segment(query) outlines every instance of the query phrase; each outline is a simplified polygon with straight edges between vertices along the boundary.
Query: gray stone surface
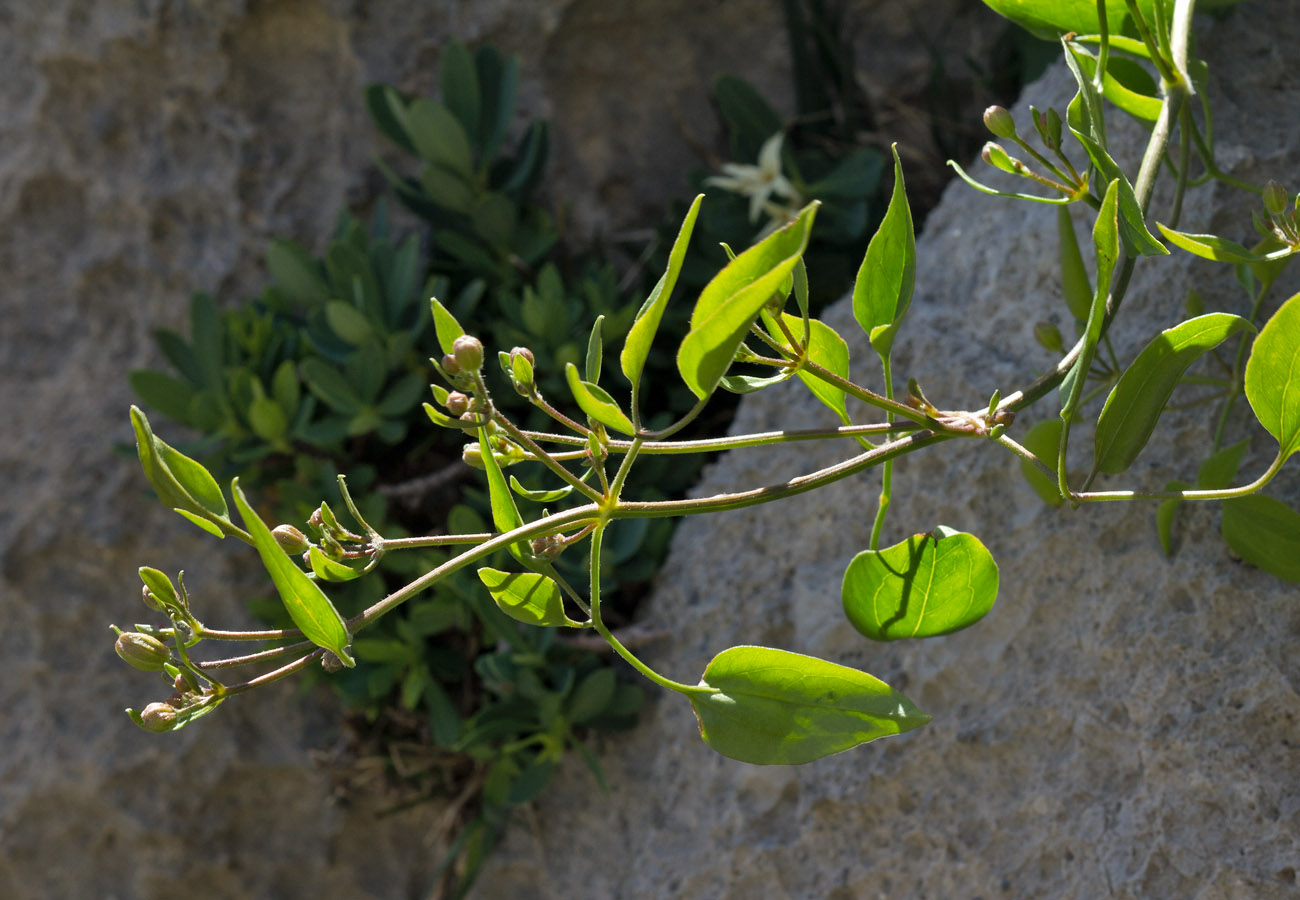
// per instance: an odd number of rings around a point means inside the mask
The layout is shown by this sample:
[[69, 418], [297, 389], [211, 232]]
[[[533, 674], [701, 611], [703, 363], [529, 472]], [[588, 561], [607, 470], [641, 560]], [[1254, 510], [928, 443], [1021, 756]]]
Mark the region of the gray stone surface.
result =
[[[755, 767], [718, 758], [699, 741], [690, 707], [675, 696], [660, 696], [636, 731], [607, 742], [602, 758], [612, 793], [603, 797], [578, 763], [538, 803], [535, 828], [516, 830], [477, 890], [477, 897], [726, 898], [1195, 898], [1294, 898], [1300, 864], [1300, 654], [1300, 589], [1233, 560], [1217, 534], [1218, 510], [1199, 505], [1180, 518], [1178, 555], [1167, 561], [1157, 547], [1150, 503], [1050, 511], [1021, 483], [1014, 462], [995, 448], [972, 444], [934, 448], [898, 465], [886, 543], [942, 523], [980, 534], [1001, 564], [1002, 592], [990, 616], [970, 630], [920, 643], [870, 645], [843, 620], [838, 600], [842, 567], [868, 540], [876, 495], [873, 477], [778, 505], [684, 523], [644, 617], [675, 635], [647, 656], [657, 669], [691, 682], [715, 652], [734, 644], [763, 644], [811, 653], [869, 670], [905, 691], [936, 719], [926, 728], [798, 768]], [[1052, 209], [991, 199], [954, 184], [933, 214], [918, 250], [917, 291], [897, 356], [896, 374], [920, 378], [930, 397], [946, 407], [976, 407], [996, 388], [1011, 389], [1051, 362], [1030, 338], [1035, 320], [1065, 318], [1056, 282]], [[1290, 52], [1300, 34], [1287, 2], [1244, 3], [1201, 44], [1210, 56], [1220, 161], [1244, 179], [1300, 182], [1300, 84]], [[1177, 254], [1139, 265], [1114, 348], [1126, 360], [1156, 332], [1180, 319], [1185, 291], [1194, 285], [1213, 307], [1241, 310], [1239, 293], [1225, 269]], [[1168, 414], [1131, 472], [1106, 484], [1153, 487], [1194, 473], [1207, 423], [1190, 412]], [[734, 451], [712, 468], [696, 492], [701, 496], [754, 486], [837, 458], [832, 450], [799, 445], [797, 452]], [[734, 429], [744, 431], [825, 422], [795, 382], [745, 400]], [[1217, 186], [1190, 195], [1182, 225], [1250, 241], [1249, 203]], [[1061, 69], [1027, 92], [1035, 106], [1063, 105], [1073, 90]], [[1242, 473], [1262, 471], [1275, 445], [1260, 432]], [[1271, 492], [1296, 503], [1300, 487], [1294, 463]], [[843, 303], [827, 317], [843, 333], [860, 335]], [[858, 373], [872, 371], [872, 356], [861, 339], [851, 342]], [[1111, 128], [1135, 149], [1141, 134], [1117, 118]], [[1080, 468], [1091, 451], [1084, 431], [1078, 444]], [[1294, 271], [1276, 296], [1298, 290]]]

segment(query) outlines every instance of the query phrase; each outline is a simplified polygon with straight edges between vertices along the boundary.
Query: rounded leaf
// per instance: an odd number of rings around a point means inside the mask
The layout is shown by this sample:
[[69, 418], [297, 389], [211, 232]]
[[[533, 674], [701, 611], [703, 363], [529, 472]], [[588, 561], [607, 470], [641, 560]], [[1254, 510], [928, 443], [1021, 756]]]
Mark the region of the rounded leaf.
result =
[[938, 530], [933, 534], [919, 534], [883, 551], [862, 551], [850, 563], [843, 578], [842, 599], [846, 615], [857, 630], [873, 640], [883, 641], [948, 634], [973, 624], [987, 613], [996, 600], [999, 576], [997, 564], [982, 543], [972, 534]]
[[1285, 458], [1300, 449], [1300, 294], [1296, 294], [1283, 303], [1255, 338], [1245, 372], [1245, 392], [1252, 409], [1263, 427], [1279, 442], [1281, 455]]

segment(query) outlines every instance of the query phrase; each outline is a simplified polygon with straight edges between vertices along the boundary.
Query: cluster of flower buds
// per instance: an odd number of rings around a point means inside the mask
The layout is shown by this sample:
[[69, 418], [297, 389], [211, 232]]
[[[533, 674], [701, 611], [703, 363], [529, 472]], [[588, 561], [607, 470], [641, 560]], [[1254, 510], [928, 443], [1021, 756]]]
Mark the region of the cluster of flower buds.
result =
[[522, 396], [530, 397], [536, 393], [536, 387], [534, 370], [535, 360], [532, 351], [525, 347], [516, 346], [508, 353], [500, 353], [500, 359], [503, 370], [510, 379], [516, 392]]
[[440, 361], [440, 367], [447, 376], [457, 382], [462, 376], [477, 372], [482, 368], [484, 357], [484, 347], [479, 339], [469, 335], [460, 335], [453, 343], [451, 352], [444, 355]]
[[1263, 200], [1268, 219], [1267, 223], [1256, 217], [1255, 226], [1263, 238], [1275, 240], [1292, 249], [1300, 249], [1300, 194], [1293, 199], [1284, 186], [1274, 180], [1270, 180], [1265, 186], [1262, 193]]
[[561, 554], [567, 545], [564, 536], [559, 534], [541, 536], [530, 541], [530, 549], [534, 557], [545, 560], [553, 560]]
[[1004, 172], [1033, 180], [1072, 198], [1080, 197], [1087, 187], [1086, 178], [1080, 176], [1061, 152], [1061, 121], [1059, 115], [1051, 108], [1044, 114], [1031, 106], [1031, 113], [1035, 127], [1045, 147], [1058, 158], [1062, 166], [1057, 166], [1027, 144], [1018, 132], [1013, 116], [1006, 108], [997, 105], [986, 108], [983, 118], [986, 128], [997, 138], [1013, 142], [1029, 154], [1044, 167], [1045, 175], [1034, 170], [1021, 160], [1011, 155], [1001, 143], [987, 142], [980, 154], [984, 162]]

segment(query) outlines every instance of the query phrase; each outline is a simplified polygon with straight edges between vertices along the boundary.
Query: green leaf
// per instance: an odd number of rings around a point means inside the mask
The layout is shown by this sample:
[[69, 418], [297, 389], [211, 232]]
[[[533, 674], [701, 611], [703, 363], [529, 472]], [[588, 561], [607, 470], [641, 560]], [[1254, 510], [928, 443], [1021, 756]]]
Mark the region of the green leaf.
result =
[[565, 372], [569, 387], [580, 409], [588, 416], [613, 430], [629, 435], [633, 434], [635, 430], [630, 420], [610, 395], [596, 384], [581, 380], [576, 366], [572, 363], [567, 363]]
[[894, 184], [890, 204], [878, 230], [871, 240], [855, 281], [852, 301], [854, 316], [869, 338], [874, 349], [884, 359], [890, 355], [895, 334], [911, 302], [915, 278], [915, 242], [913, 221], [906, 195], [902, 167], [895, 144], [893, 148], [894, 162]]
[[136, 370], [131, 372], [128, 378], [131, 387], [143, 402], [175, 421], [189, 425], [190, 407], [196, 392], [190, 385], [168, 374], [153, 370]]
[[300, 368], [301, 374], [311, 392], [333, 409], [343, 414], [354, 415], [364, 404], [356, 391], [345, 376], [322, 358], [313, 356], [303, 361]]
[[178, 594], [169, 577], [164, 573], [157, 569], [149, 567], [141, 567], [138, 571], [143, 582], [160, 602], [170, 605], [178, 603]]
[[625, 340], [620, 359], [621, 368], [625, 376], [633, 386], [638, 385], [645, 363], [668, 301], [677, 281], [699, 212], [704, 195], [700, 194], [695, 197], [684, 219], [670, 252], [667, 268], [638, 312]]
[[1250, 442], [1249, 439], [1244, 439], [1215, 453], [1203, 462], [1197, 471], [1196, 488], [1202, 490], [1222, 490], [1230, 487], [1235, 478]]
[[236, 506], [286, 609], [297, 628], [313, 643], [334, 653], [346, 667], [356, 665], [348, 650], [350, 639], [346, 624], [331, 602], [312, 579], [292, 561], [257, 514], [248, 503], [236, 478], [231, 485]]
[[1260, 262], [1261, 258], [1240, 244], [1212, 235], [1178, 232], [1157, 222], [1157, 227], [1167, 240], [1179, 247], [1199, 257], [1215, 261], [1250, 264]]
[[1188, 320], [1162, 332], [1144, 348], [1119, 378], [1102, 409], [1095, 434], [1094, 471], [1115, 475], [1129, 468], [1148, 441], [1161, 414], [1188, 367], [1208, 351], [1216, 347], [1233, 334], [1253, 327], [1247, 319], [1226, 313], [1212, 313]]
[[1245, 372], [1245, 392], [1252, 409], [1263, 427], [1279, 442], [1283, 459], [1300, 449], [1300, 294], [1296, 294], [1283, 303], [1264, 326], [1253, 343]]
[[[845, 379], [849, 378], [849, 352], [847, 344], [840, 335], [822, 321], [811, 318], [808, 322], [810, 335], [807, 360]], [[846, 408], [846, 396], [844, 391], [809, 373], [801, 367], [796, 374], [815, 397], [834, 412], [846, 424], [852, 423]], [[782, 312], [782, 319], [792, 334], [799, 338], [803, 337], [804, 321], [802, 317]], [[797, 348], [793, 347], [779, 328], [775, 327], [775, 319], [765, 312], [764, 319], [769, 325], [769, 334], [793, 353]]]
[[440, 62], [440, 86], [444, 102], [468, 135], [477, 135], [479, 131], [480, 97], [480, 87], [473, 57], [462, 43], [454, 41], [444, 45]]
[[567, 700], [566, 717], [571, 723], [584, 724], [602, 714], [614, 698], [617, 685], [614, 669], [607, 667], [602, 667], [588, 674], [577, 686]]
[[1095, 222], [1093, 233], [1097, 267], [1096, 286], [1085, 326], [1083, 351], [1062, 382], [1059, 391], [1061, 402], [1061, 418], [1066, 421], [1073, 415], [1082, 393], [1104, 323], [1106, 301], [1110, 290], [1110, 282], [1119, 252], [1118, 225], [1118, 209], [1119, 181], [1111, 181]]
[[975, 536], [960, 532], [914, 535], [903, 542], [880, 551], [866, 550], [854, 556], [844, 575], [841, 595], [846, 615], [857, 630], [872, 640], [883, 641], [942, 635], [965, 628], [982, 618], [992, 607], [998, 592], [998, 568], [990, 553]]
[[708, 691], [688, 694], [698, 720], [702, 738], [712, 749], [729, 758], [761, 765], [806, 763], [878, 738], [911, 730], [931, 721], [908, 698], [867, 673], [816, 658], [771, 648], [739, 645], [719, 653], [706, 667], [700, 686]]
[[708, 283], [698, 299], [690, 319], [690, 330], [677, 351], [678, 368], [688, 388], [700, 399], [708, 397], [718, 385], [763, 305], [779, 290], [807, 246], [818, 204], [814, 202], [805, 207], [794, 222], [782, 228], [741, 254]]
[[778, 375], [763, 377], [757, 376], [735, 375], [724, 376], [719, 382], [719, 386], [726, 391], [737, 394], [743, 394], [752, 393], [774, 384], [780, 383], [789, 379], [794, 374], [791, 370], [787, 370]]
[[504, 534], [514, 530], [523, 524], [495, 455], [491, 450], [490, 438], [485, 428], [478, 428], [479, 445], [488, 483], [490, 504], [494, 526], [498, 532]]
[[[1172, 531], [1175, 514], [1184, 501], [1180, 498], [1171, 498], [1160, 501], [1156, 511], [1156, 524], [1158, 536], [1162, 549], [1166, 557], [1172, 556]], [[1194, 486], [1182, 481], [1175, 480], [1166, 483], [1164, 490], [1168, 492], [1189, 490]]]
[[1057, 211], [1057, 219], [1063, 294], [1067, 307], [1077, 321], [1083, 322], [1087, 320], [1094, 293], [1092, 285], [1086, 270], [1078, 243], [1070, 212], [1068, 206], [1060, 206]]
[[[999, 14], [1026, 29], [1041, 39], [1052, 41], [1065, 33], [1094, 34], [1100, 31], [1096, 0], [984, 0], [985, 4]], [[1131, 34], [1135, 31], [1124, 0], [1106, 0], [1107, 21], [1111, 32]], [[1152, 21], [1155, 0], [1138, 0], [1138, 5], [1147, 21]], [[1207, 4], [1202, 0], [1198, 8]]]
[[299, 244], [287, 239], [275, 239], [269, 243], [266, 253], [266, 264], [277, 287], [293, 300], [311, 306], [330, 298], [330, 290], [321, 274], [319, 262]]
[[312, 546], [309, 551], [309, 559], [312, 570], [321, 580], [333, 582], [344, 582], [354, 580], [365, 573], [361, 570], [352, 568], [328, 557], [316, 546]]
[[[1112, 55], [1109, 59], [1107, 71], [1103, 76], [1102, 95], [1118, 108], [1142, 121], [1153, 122], [1158, 119], [1162, 104], [1160, 98], [1155, 95], [1158, 89], [1148, 73], [1132, 60]], [[1093, 78], [1097, 67], [1097, 59], [1072, 42], [1071, 50], [1079, 62], [1085, 76]], [[1120, 78], [1119, 74], [1126, 76], [1128, 81], [1141, 84], [1148, 92], [1136, 90]]]
[[201, 464], [179, 452], [155, 436], [144, 413], [137, 407], [131, 406], [130, 414], [137, 442], [138, 455], [147, 478], [162, 502], [193, 521], [200, 520], [208, 522], [212, 527], [200, 526], [217, 535], [234, 534], [246, 539], [245, 533], [230, 522], [225, 498], [214, 478]]
[[331, 300], [325, 306], [325, 319], [331, 330], [343, 341], [354, 346], [360, 345], [372, 337], [374, 332], [369, 320], [350, 303], [338, 300]]
[[[1151, 234], [1131, 184], [1121, 168], [1094, 137], [1079, 129], [1075, 122], [1071, 121], [1070, 130], [1084, 147], [1105, 183], [1118, 182], [1118, 228], [1126, 253], [1131, 256], [1138, 254], [1145, 256], [1167, 255], [1169, 251]], [[1085, 78], [1083, 84], [1092, 85]], [[1081, 89], [1081, 95], [1087, 93]], [[1075, 108], [1072, 102], [1071, 109]]]
[[1263, 495], [1256, 494], [1223, 502], [1221, 533], [1230, 548], [1245, 561], [1288, 581], [1300, 582], [1300, 515], [1280, 501]]
[[259, 382], [254, 381], [255, 395], [247, 411], [249, 425], [257, 436], [271, 444], [277, 444], [285, 439], [288, 433], [289, 420], [285, 412], [275, 400], [265, 394]]
[[443, 167], [467, 180], [473, 178], [473, 164], [472, 151], [464, 128], [446, 106], [422, 97], [406, 107], [398, 114], [420, 156], [427, 161]]
[[[1058, 418], [1042, 420], [1030, 428], [1021, 439], [1020, 444], [1038, 457], [1052, 470], [1056, 471], [1063, 421]], [[1026, 460], [1021, 459], [1020, 464], [1022, 474], [1031, 487], [1045, 503], [1053, 507], [1060, 507], [1063, 502], [1056, 476], [1049, 476]]]
[[593, 324], [589, 337], [585, 360], [585, 381], [595, 384], [599, 382], [602, 366], [603, 350], [602, 326], [605, 316], [599, 314]]
[[460, 324], [435, 296], [430, 301], [436, 336], [440, 346], [444, 354], [451, 354], [453, 349], [454, 341], [465, 333]]
[[[541, 503], [553, 503], [568, 496], [574, 489], [572, 485], [566, 485], [557, 489], [545, 491], [541, 490], [535, 491], [525, 488], [513, 474], [509, 478], [509, 486], [516, 494], [530, 501]], [[581, 479], [585, 480], [593, 470], [589, 469], [583, 475]]]
[[573, 620], [565, 613], [560, 588], [553, 579], [538, 573], [510, 573], [487, 567], [478, 569], [478, 575], [500, 609], [515, 620], [537, 626], [585, 627], [580, 623]]

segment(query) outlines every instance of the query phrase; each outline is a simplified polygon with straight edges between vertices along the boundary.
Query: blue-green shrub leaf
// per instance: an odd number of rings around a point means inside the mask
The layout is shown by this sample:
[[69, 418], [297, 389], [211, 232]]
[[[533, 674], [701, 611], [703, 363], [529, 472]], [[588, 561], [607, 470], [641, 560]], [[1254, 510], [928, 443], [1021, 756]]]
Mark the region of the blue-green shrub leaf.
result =
[[814, 202], [803, 209], [796, 220], [744, 252], [726, 266], [701, 292], [690, 319], [690, 330], [680, 346], [677, 357], [678, 368], [688, 388], [701, 400], [711, 394], [728, 368], [761, 308], [780, 288], [791, 272], [807, 245], [818, 204]]
[[553, 579], [538, 573], [510, 573], [487, 567], [478, 569], [478, 575], [500, 609], [515, 620], [537, 626], [552, 626], [583, 627], [582, 623], [573, 620], [565, 613], [560, 588]]
[[463, 44], [453, 41], [444, 46], [441, 57], [439, 82], [444, 103], [462, 126], [467, 135], [477, 136], [480, 127], [479, 118], [481, 102], [479, 81], [473, 57]]
[[175, 421], [188, 424], [190, 416], [190, 407], [196, 392], [192, 386], [168, 374], [153, 370], [135, 370], [130, 373], [129, 378], [130, 385], [140, 399], [145, 403]]
[[269, 243], [266, 253], [266, 264], [276, 285], [293, 300], [308, 306], [315, 305], [329, 298], [330, 290], [321, 273], [320, 263], [297, 243], [287, 239], [275, 239]]
[[873, 640], [883, 641], [948, 634], [975, 623], [991, 609], [998, 592], [998, 568], [990, 553], [975, 536], [960, 532], [948, 533], [919, 534], [882, 551], [863, 551], [854, 557], [843, 576], [842, 597], [845, 613], [856, 629]]
[[1221, 532], [1229, 547], [1245, 561], [1288, 581], [1300, 582], [1300, 515], [1280, 501], [1263, 495], [1257, 494], [1225, 501], [1223, 507]]
[[1230, 487], [1235, 478], [1250, 442], [1248, 438], [1222, 449], [1212, 455], [1202, 463], [1198, 470], [1196, 481], [1196, 488], [1202, 490], [1221, 490]]
[[596, 384], [581, 380], [576, 366], [569, 362], [566, 366], [566, 376], [569, 387], [578, 405], [586, 415], [615, 431], [630, 435], [634, 433], [634, 427], [628, 417], [610, 395]]
[[872, 238], [856, 278], [852, 301], [854, 316], [869, 338], [873, 347], [882, 358], [889, 356], [896, 331], [910, 305], [915, 279], [915, 242], [913, 221], [906, 195], [903, 173], [896, 146], [893, 150], [894, 160], [894, 185], [888, 209], [876, 233]]
[[771, 648], [739, 645], [719, 653], [706, 667], [700, 686], [712, 691], [688, 694], [698, 720], [702, 738], [713, 749], [726, 757], [755, 764], [804, 764], [878, 738], [915, 729], [931, 720], [905, 696], [867, 673], [816, 658]]
[[[1184, 501], [1179, 498], [1164, 499], [1158, 504], [1155, 517], [1158, 537], [1163, 551], [1166, 556], [1172, 555], [1172, 530], [1175, 516], [1178, 509]], [[1194, 486], [1182, 481], [1175, 480], [1166, 483], [1164, 490], [1167, 492], [1189, 490]]]
[[1286, 300], [1260, 331], [1252, 346], [1245, 373], [1245, 392], [1253, 411], [1263, 427], [1278, 441], [1284, 459], [1300, 449], [1300, 293]]
[[350, 638], [346, 624], [331, 602], [313, 580], [295, 564], [277, 542], [269, 529], [247, 502], [236, 478], [231, 485], [236, 506], [285, 607], [296, 627], [313, 643], [332, 652], [348, 667], [355, 665], [348, 649]]
[[303, 379], [312, 393], [337, 412], [349, 415], [355, 414], [362, 407], [363, 403], [356, 390], [346, 377], [321, 357], [310, 357], [302, 362], [300, 369]]
[[1148, 344], [1121, 375], [1102, 409], [1095, 435], [1094, 470], [1108, 474], [1116, 474], [1129, 468], [1148, 441], [1160, 415], [1187, 368], [1205, 353], [1217, 346], [1233, 334], [1253, 327], [1246, 318], [1224, 313], [1213, 313], [1191, 319], [1164, 331]]

